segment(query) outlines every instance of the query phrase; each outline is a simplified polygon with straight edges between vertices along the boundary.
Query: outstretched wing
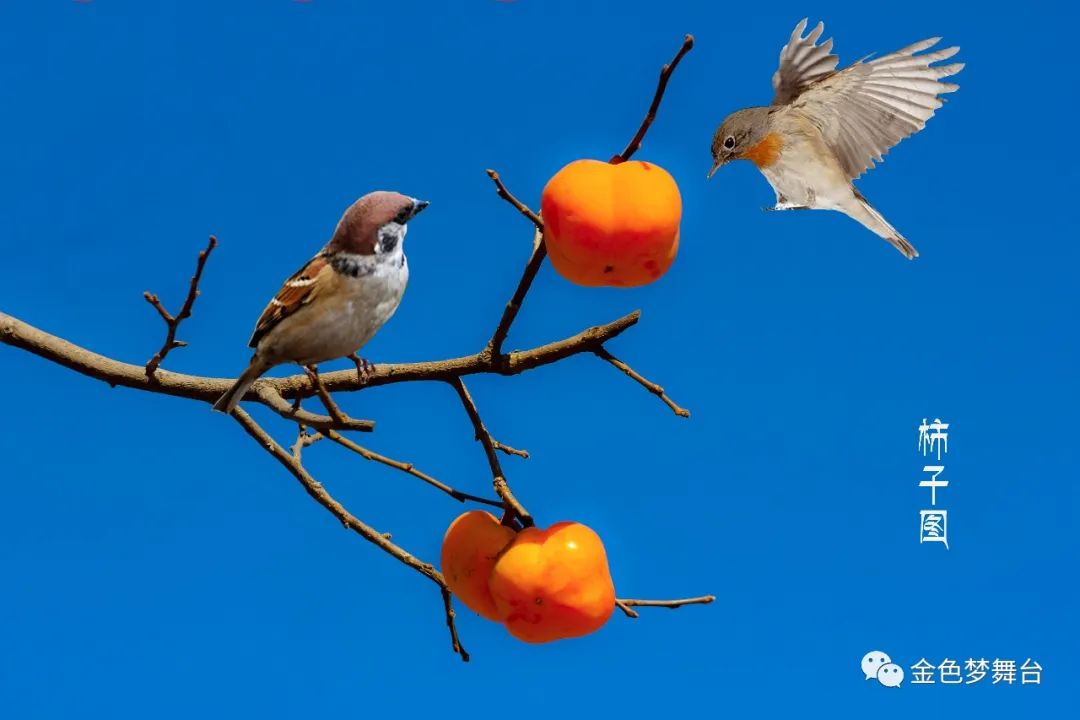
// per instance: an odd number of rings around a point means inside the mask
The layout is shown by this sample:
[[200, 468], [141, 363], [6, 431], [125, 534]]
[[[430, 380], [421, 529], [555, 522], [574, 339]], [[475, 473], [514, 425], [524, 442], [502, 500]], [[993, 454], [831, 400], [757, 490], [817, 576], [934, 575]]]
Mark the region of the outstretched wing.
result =
[[819, 45], [815, 44], [823, 33], [824, 25], [820, 22], [806, 37], [802, 36], [808, 21], [805, 17], [795, 28], [788, 42], [780, 51], [779, 66], [772, 79], [775, 94], [772, 102], [774, 106], [788, 104], [813, 84], [833, 74], [838, 63], [838, 56], [830, 54], [833, 42], [831, 38]]
[[266, 307], [260, 316], [248, 345], [254, 348], [267, 333], [283, 320], [314, 299], [321, 284], [319, 280], [320, 274], [332, 272], [328, 259], [325, 254], [321, 253], [313, 258], [287, 280]]
[[[869, 62], [861, 62], [812, 82], [791, 99], [790, 106], [810, 119], [820, 128], [826, 141], [837, 156], [846, 175], [853, 180], [882, 160], [884, 154], [903, 139], [923, 129], [927, 121], [943, 103], [939, 95], [957, 90], [959, 85], [940, 81], [963, 70], [963, 63], [935, 66], [931, 64], [953, 57], [960, 48], [954, 47], [924, 52], [937, 45], [941, 38], [930, 38]], [[806, 41], [820, 34], [815, 30]], [[823, 50], [830, 46], [826, 44], [817, 48]]]

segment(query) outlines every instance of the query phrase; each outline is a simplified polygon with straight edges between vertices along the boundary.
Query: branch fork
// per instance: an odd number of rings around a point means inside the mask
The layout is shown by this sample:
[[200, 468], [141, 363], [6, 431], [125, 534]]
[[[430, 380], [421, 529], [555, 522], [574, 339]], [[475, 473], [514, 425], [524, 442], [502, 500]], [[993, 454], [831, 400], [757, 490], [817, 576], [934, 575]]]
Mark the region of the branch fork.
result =
[[190, 281], [188, 294], [179, 312], [174, 316], [166, 309], [156, 295], [148, 291], [144, 293], [144, 298], [158, 313], [166, 324], [167, 330], [165, 339], [161, 347], [147, 362], [145, 366], [145, 372], [147, 377], [152, 379], [159, 366], [171, 350], [181, 347], [185, 347], [187, 342], [176, 340], [176, 335], [180, 324], [191, 315], [195, 300], [200, 294], [198, 287], [207, 261], [211, 253], [217, 245], [217, 238], [211, 235], [206, 248], [199, 253], [197, 260], [196, 270]]

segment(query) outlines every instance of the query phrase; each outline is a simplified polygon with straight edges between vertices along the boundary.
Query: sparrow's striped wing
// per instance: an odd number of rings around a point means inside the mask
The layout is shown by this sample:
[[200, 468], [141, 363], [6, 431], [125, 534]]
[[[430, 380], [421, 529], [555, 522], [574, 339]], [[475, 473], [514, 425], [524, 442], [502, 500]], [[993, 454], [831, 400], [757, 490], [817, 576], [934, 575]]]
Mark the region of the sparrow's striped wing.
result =
[[249, 342], [250, 347], [256, 347], [261, 339], [281, 321], [312, 301], [316, 296], [321, 283], [318, 281], [320, 274], [332, 272], [328, 258], [321, 253], [313, 258], [287, 280], [262, 312]]
[[811, 120], [821, 131], [849, 179], [855, 179], [882, 160], [885, 153], [902, 140], [924, 128], [926, 122], [943, 103], [939, 95], [957, 90], [959, 85], [940, 81], [957, 73], [965, 66], [961, 63], [933, 66], [931, 64], [953, 57], [960, 48], [954, 47], [925, 52], [937, 44], [941, 38], [930, 38], [869, 62], [859, 62], [841, 71], [814, 82], [790, 102], [790, 107]]
[[808, 24], [805, 17], [795, 28], [788, 42], [781, 50], [778, 70], [773, 74], [772, 82], [775, 93], [772, 105], [776, 106], [788, 104], [810, 86], [834, 73], [838, 62], [838, 57], [830, 53], [833, 42], [831, 38], [819, 45], [815, 44], [823, 32], [825, 26], [821, 22], [804, 38], [802, 34]]

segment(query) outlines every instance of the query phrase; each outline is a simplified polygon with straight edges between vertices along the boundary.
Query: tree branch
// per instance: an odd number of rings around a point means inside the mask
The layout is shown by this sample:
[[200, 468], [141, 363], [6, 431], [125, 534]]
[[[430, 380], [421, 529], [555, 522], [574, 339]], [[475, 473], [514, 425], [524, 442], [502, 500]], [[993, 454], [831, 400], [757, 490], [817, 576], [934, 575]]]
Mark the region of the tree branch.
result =
[[503, 183], [498, 173], [492, 169], [488, 169], [486, 172], [496, 186], [496, 190], [498, 195], [517, 209], [522, 214], [533, 223], [538, 232], [542, 233], [544, 229], [544, 225], [541, 217], [510, 193]]
[[[326, 491], [324, 487], [307, 472], [298, 458], [285, 449], [242, 409], [237, 407], [231, 415], [251, 437], [297, 479], [309, 496], [333, 515], [346, 528], [351, 530], [439, 586], [445, 600], [448, 587], [442, 574], [432, 564], [423, 562], [391, 541], [388, 535], [375, 530], [354, 516]], [[458, 640], [452, 609], [447, 604], [447, 623], [450, 630], [453, 647], [465, 662], [470, 658]]]
[[286, 419], [321, 430], [334, 429], [370, 432], [374, 430], [375, 422], [368, 420], [356, 420], [339, 413], [337, 418], [327, 415], [318, 415], [302, 409], [297, 402], [289, 403], [274, 386], [266, 383], [264, 378], [256, 382], [251, 391], [259, 401]]
[[494, 440], [484, 425], [476, 405], [460, 377], [453, 379], [450, 383], [456, 391], [473, 425], [476, 439], [482, 443], [493, 478], [493, 485], [497, 493], [502, 500], [505, 512], [504, 525], [512, 518], [519, 520], [524, 527], [534, 526], [533, 518], [515, 497], [510, 489], [500, 464]]
[[452, 647], [453, 651], [461, 657], [463, 662], [469, 662], [470, 656], [460, 641], [456, 626], [455, 620], [456, 614], [453, 608], [451, 592], [444, 584], [441, 591], [444, 607], [446, 622], [451, 637]]
[[181, 322], [190, 316], [196, 299], [200, 293], [198, 286], [205, 266], [210, 254], [217, 245], [217, 239], [211, 234], [206, 248], [198, 254], [196, 270], [190, 281], [188, 294], [179, 312], [175, 317], [166, 310], [157, 296], [148, 291], [144, 293], [144, 298], [155, 308], [166, 324], [167, 328], [166, 338], [161, 348], [145, 365], [145, 375], [151, 379], [161, 363], [172, 349], [185, 346], [184, 342], [175, 340], [178, 328]]
[[504, 309], [501, 319], [487, 347], [486, 351], [497, 361], [503, 360], [502, 347], [508, 335], [511, 326], [520, 310], [526, 296], [546, 256], [546, 247], [544, 240], [542, 227], [538, 227], [534, 235], [533, 248], [518, 285]]
[[628, 617], [636, 619], [640, 615], [631, 607], [654, 607], [676, 609], [687, 605], [710, 604], [716, 599], [712, 594], [698, 597], [670, 600], [616, 599], [616, 606]]
[[386, 465], [402, 471], [415, 477], [449, 495], [460, 502], [470, 501], [495, 507], [503, 507], [503, 502], [489, 499], [459, 491], [416, 469], [412, 463], [404, 463], [371, 451], [348, 439], [333, 430], [328, 430], [321, 434], [367, 460]]
[[319, 432], [309, 435], [307, 427], [302, 424], [299, 427], [297, 439], [291, 449], [291, 453], [296, 462], [302, 462], [302, 451], [311, 445], [325, 438], [323, 434]]
[[[441, 361], [394, 364], [379, 364], [367, 380], [360, 383], [354, 370], [344, 370], [319, 375], [328, 392], [359, 391], [366, 388], [403, 382], [428, 381], [448, 381], [454, 378], [483, 373], [513, 375], [554, 363], [576, 354], [591, 352], [636, 323], [641, 313], [636, 311], [606, 325], [591, 327], [573, 336], [527, 350], [508, 353], [498, 365], [485, 352]], [[159, 370], [152, 381], [146, 377], [143, 367], [108, 358], [38, 329], [12, 316], [0, 312], [0, 343], [19, 348], [84, 375], [117, 386], [213, 403], [232, 386], [234, 379], [199, 376]], [[260, 402], [286, 417], [313, 427], [335, 427], [332, 418], [294, 410], [287, 400], [297, 397], [312, 397], [316, 392], [305, 373], [281, 378], [260, 378], [244, 398]], [[356, 419], [355, 426], [337, 429], [373, 429], [374, 423]]]
[[678, 405], [667, 396], [662, 386], [648, 380], [632, 369], [629, 365], [615, 357], [602, 346], [593, 351], [597, 356], [613, 365], [652, 393], [656, 395], [671, 409], [679, 416], [686, 418], [690, 417], [690, 412]]
[[671, 62], [663, 66], [660, 72], [658, 83], [652, 102], [637, 132], [630, 142], [622, 152], [612, 157], [609, 162], [613, 164], [619, 164], [630, 159], [640, 147], [647, 132], [655, 119], [670, 77], [683, 57], [692, 49], [694, 40], [692, 35], [686, 34], [682, 45]]
[[496, 450], [498, 450], [506, 454], [528, 459], [530, 456], [528, 451], [515, 448], [504, 444], [498, 441], [493, 439], [493, 444]]

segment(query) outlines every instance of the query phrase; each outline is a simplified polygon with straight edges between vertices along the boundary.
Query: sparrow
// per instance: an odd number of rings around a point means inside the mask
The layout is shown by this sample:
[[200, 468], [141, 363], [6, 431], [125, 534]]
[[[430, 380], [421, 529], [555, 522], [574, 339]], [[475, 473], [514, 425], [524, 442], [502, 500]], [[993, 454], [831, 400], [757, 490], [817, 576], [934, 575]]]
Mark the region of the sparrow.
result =
[[837, 72], [838, 56], [831, 54], [833, 39], [817, 44], [825, 28], [821, 22], [804, 38], [807, 20], [801, 20], [780, 53], [779, 67], [771, 79], [775, 93], [771, 106], [742, 109], [727, 116], [714, 134], [711, 151], [714, 162], [707, 178], [732, 159], [748, 159], [756, 165], [776, 193], [776, 205], [765, 210], [826, 209], [841, 211], [889, 242], [911, 260], [919, 253], [869, 202], [852, 183], [881, 160], [886, 152], [905, 138], [921, 130], [943, 101], [937, 96], [957, 90], [958, 85], [940, 81], [959, 72], [965, 64], [930, 65], [956, 55], [958, 46], [926, 52], [942, 40], [932, 37], [871, 61], [862, 60]]
[[296, 363], [313, 372], [317, 363], [345, 357], [353, 359], [359, 371], [363, 362], [356, 354], [394, 314], [404, 294], [409, 274], [403, 245], [408, 223], [430, 203], [394, 192], [376, 191], [363, 196], [345, 211], [327, 245], [298, 271], [288, 278], [260, 315], [248, 345], [256, 350], [248, 366], [230, 389], [212, 406], [216, 410], [230, 414], [257, 378], [276, 365]]

